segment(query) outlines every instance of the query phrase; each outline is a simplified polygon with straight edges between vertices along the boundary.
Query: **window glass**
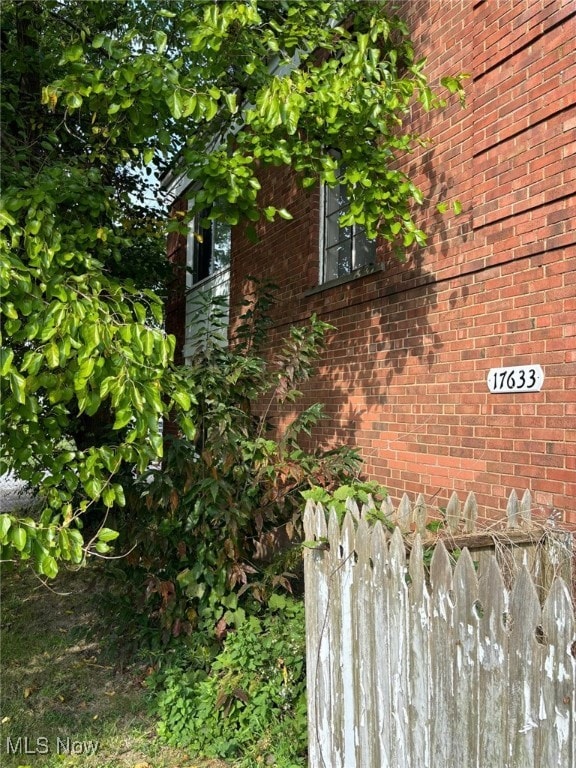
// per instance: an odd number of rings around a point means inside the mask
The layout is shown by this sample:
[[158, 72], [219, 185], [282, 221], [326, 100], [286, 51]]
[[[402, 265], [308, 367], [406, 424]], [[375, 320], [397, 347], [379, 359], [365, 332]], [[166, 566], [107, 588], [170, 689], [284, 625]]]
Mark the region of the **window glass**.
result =
[[230, 266], [231, 240], [231, 226], [222, 222], [214, 221], [212, 228], [212, 267], [211, 275]]
[[354, 238], [355, 244], [353, 268], [356, 269], [374, 264], [375, 258], [375, 240], [368, 240], [364, 231], [361, 227], [357, 227]]
[[337, 212], [326, 217], [325, 224], [325, 246], [327, 250], [342, 241], [352, 239], [352, 227], [340, 227], [339, 224], [340, 212]]
[[191, 285], [197, 283], [229, 267], [230, 263], [231, 243], [231, 226], [219, 221], [212, 221], [208, 227], [199, 227], [198, 221], [206, 217], [208, 212], [204, 211], [193, 223], [188, 247], [189, 253], [188, 259], [192, 274]]
[[351, 273], [352, 240], [348, 239], [330, 248], [325, 251], [325, 271], [324, 280], [328, 281]]
[[323, 246], [322, 282], [326, 282], [351, 274], [356, 270], [375, 263], [376, 249], [374, 240], [368, 240], [362, 227], [357, 225], [344, 227], [339, 227], [339, 218], [348, 210], [349, 204], [344, 185], [339, 185], [333, 188], [324, 186]]

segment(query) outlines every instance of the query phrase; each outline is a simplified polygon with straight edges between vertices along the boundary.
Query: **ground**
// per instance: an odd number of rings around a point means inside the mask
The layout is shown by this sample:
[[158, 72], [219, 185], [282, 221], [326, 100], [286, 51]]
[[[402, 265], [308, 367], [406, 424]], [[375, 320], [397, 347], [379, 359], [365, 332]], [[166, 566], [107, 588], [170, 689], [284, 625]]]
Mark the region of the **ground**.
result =
[[142, 663], [122, 664], [111, 650], [106, 625], [97, 607], [104, 581], [98, 568], [92, 567], [74, 573], [64, 572], [47, 587], [31, 572], [1, 574], [1, 611], [0, 764], [5, 768], [178, 768], [227, 768], [225, 763], [195, 759], [181, 750], [175, 750], [158, 743], [153, 719], [148, 715], [145, 684], [146, 668]]

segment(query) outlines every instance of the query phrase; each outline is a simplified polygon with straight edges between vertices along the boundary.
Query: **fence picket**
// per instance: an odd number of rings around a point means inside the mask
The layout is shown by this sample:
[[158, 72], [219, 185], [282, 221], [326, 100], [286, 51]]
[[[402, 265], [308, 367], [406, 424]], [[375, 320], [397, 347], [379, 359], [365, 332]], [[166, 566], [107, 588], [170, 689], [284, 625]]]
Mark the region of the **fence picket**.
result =
[[520, 518], [524, 524], [529, 524], [532, 519], [532, 496], [530, 490], [526, 489], [523, 495], [522, 499], [520, 503]]
[[374, 617], [371, 632], [373, 636], [375, 665], [373, 681], [378, 701], [377, 716], [377, 730], [374, 737], [379, 749], [379, 767], [384, 768], [396, 768], [390, 754], [391, 744], [389, 736], [393, 732], [393, 720], [391, 714], [391, 707], [387, 705], [391, 698], [391, 680], [388, 637], [390, 630], [390, 624], [387, 620], [387, 595], [390, 590], [389, 583], [389, 567], [387, 538], [383, 525], [378, 521], [373, 529], [371, 545], [371, 557], [373, 569], [373, 605]]
[[508, 594], [495, 555], [488, 555], [480, 564], [478, 609], [480, 613], [478, 658], [479, 662], [478, 681], [479, 692], [478, 703], [478, 712], [482, 722], [478, 734], [478, 756], [476, 765], [480, 768], [484, 766], [507, 766], [508, 722], [507, 696], [509, 687], [502, 682], [508, 680], [508, 643], [509, 635], [506, 620], [509, 613]]
[[346, 768], [344, 761], [344, 717], [342, 665], [342, 616], [343, 612], [340, 602], [342, 594], [347, 592], [347, 585], [342, 583], [342, 574], [343, 552], [340, 541], [340, 529], [336, 513], [332, 510], [328, 519], [328, 549], [326, 559], [329, 565], [329, 571], [331, 598], [328, 607], [328, 621], [331, 629], [330, 638], [331, 643], [330, 652], [330, 688], [332, 692], [331, 713], [332, 730], [327, 745], [327, 755], [323, 755], [324, 765], [328, 768]]
[[413, 516], [413, 520], [415, 524], [415, 531], [423, 537], [426, 533], [427, 511], [425, 500], [423, 494], [419, 494], [414, 507]]
[[407, 645], [408, 639], [407, 627], [408, 593], [406, 559], [404, 542], [399, 528], [395, 528], [389, 544], [390, 580], [388, 592], [388, 610], [387, 614], [389, 654], [389, 666], [391, 678], [391, 694], [390, 704], [396, 732], [399, 736], [391, 746], [392, 765], [406, 765], [409, 758], [406, 751], [408, 728], [406, 714], [408, 709], [407, 690], [405, 683], [408, 679]]
[[430, 721], [432, 714], [432, 704], [431, 671], [429, 666], [423, 664], [422, 660], [430, 657], [429, 643], [430, 639], [430, 597], [426, 582], [423, 558], [423, 548], [421, 538], [417, 534], [410, 554], [409, 569], [410, 580], [408, 601], [409, 623], [411, 629], [408, 653], [409, 686], [408, 707], [410, 750], [412, 768], [428, 768], [431, 764]]
[[460, 522], [460, 502], [457, 494], [454, 490], [452, 494], [447, 506], [445, 515], [448, 529], [451, 533], [455, 533], [458, 529]]
[[408, 495], [405, 493], [402, 498], [396, 512], [396, 518], [395, 522], [402, 532], [408, 532], [410, 529], [412, 514], [412, 510], [410, 501]]
[[340, 592], [340, 612], [341, 624], [339, 653], [342, 673], [340, 695], [342, 713], [341, 717], [343, 725], [342, 760], [345, 768], [353, 768], [357, 766], [355, 745], [357, 724], [355, 717], [355, 671], [356, 667], [355, 640], [355, 539], [353, 516], [348, 510], [342, 524], [340, 543], [340, 555], [341, 561], [339, 566]]
[[476, 497], [473, 491], [471, 491], [468, 496], [463, 509], [464, 529], [464, 533], [471, 533], [475, 531], [478, 514], [478, 507]]
[[[304, 561], [305, 579], [306, 583], [315, 583], [314, 594], [309, 590], [305, 591], [306, 626], [308, 639], [307, 646], [307, 677], [309, 732], [309, 758], [312, 765], [322, 766], [322, 745], [329, 755], [332, 727], [331, 715], [333, 696], [331, 684], [331, 666], [330, 649], [334, 646], [331, 637], [332, 628], [328, 618], [328, 607], [331, 599], [330, 560], [324, 556], [326, 552], [320, 546], [316, 549], [311, 549]], [[304, 517], [304, 527], [311, 540], [319, 542], [327, 538], [327, 527], [325, 513], [321, 506], [316, 507], [310, 500], [306, 506]]]
[[507, 514], [508, 528], [513, 529], [518, 526], [519, 508], [519, 504], [517, 495], [515, 490], [512, 490], [509, 497], [507, 505]]
[[430, 571], [431, 587], [431, 618], [430, 659], [446, 658], [449, 663], [431, 663], [432, 685], [434, 693], [434, 715], [431, 725], [431, 744], [432, 754], [437, 765], [451, 765], [453, 745], [446, 737], [458, 714], [454, 706], [454, 686], [452, 661], [454, 642], [452, 631], [453, 626], [452, 581], [452, 569], [445, 546], [441, 543], [436, 548], [432, 559]]
[[[458, 717], [458, 736], [454, 745], [453, 760], [456, 765], [473, 766], [473, 757], [477, 752], [478, 724], [474, 713], [478, 713], [478, 617], [476, 611], [478, 596], [478, 585], [476, 573], [468, 550], [464, 549], [457, 562], [453, 576], [454, 608], [453, 614], [455, 646], [453, 656], [454, 674], [454, 702]], [[469, 716], [462, 716], [464, 712]]]
[[511, 592], [510, 601], [510, 618], [511, 622], [509, 652], [509, 688], [510, 694], [508, 706], [510, 735], [510, 749], [509, 756], [511, 764], [514, 768], [540, 768], [536, 762], [537, 734], [540, 716], [540, 690], [541, 646], [537, 641], [538, 628], [541, 627], [541, 609], [535, 588], [527, 568], [523, 566]]
[[541, 672], [542, 686], [542, 717], [549, 722], [553, 722], [555, 727], [542, 728], [542, 764], [549, 768], [560, 768], [576, 764], [576, 740], [574, 730], [576, 726], [576, 699], [574, 687], [576, 664], [576, 630], [573, 607], [567, 587], [562, 578], [557, 578], [545, 602], [542, 614], [542, 624], [543, 638], [547, 641], [545, 657]]
[[355, 547], [358, 559], [355, 568], [355, 598], [352, 605], [356, 608], [354, 619], [355, 640], [354, 649], [356, 656], [354, 667], [356, 673], [355, 682], [356, 695], [355, 700], [356, 711], [355, 720], [358, 730], [358, 760], [357, 765], [361, 765], [362, 758], [370, 764], [378, 764], [378, 750], [373, 736], [377, 727], [376, 717], [377, 703], [373, 684], [372, 673], [376, 661], [374, 653], [373, 632], [369, 631], [369, 627], [373, 626], [374, 617], [372, 602], [372, 570], [370, 564], [370, 530], [367, 521], [361, 518], [358, 525]]

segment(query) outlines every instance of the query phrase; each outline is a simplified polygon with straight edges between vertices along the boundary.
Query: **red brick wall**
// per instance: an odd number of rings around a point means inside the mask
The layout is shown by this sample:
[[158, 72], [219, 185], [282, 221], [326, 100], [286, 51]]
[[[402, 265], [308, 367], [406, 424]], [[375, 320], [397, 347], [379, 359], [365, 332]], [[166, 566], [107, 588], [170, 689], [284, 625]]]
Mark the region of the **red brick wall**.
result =
[[[421, 223], [430, 234], [429, 247], [411, 253], [407, 264], [399, 265], [381, 248], [382, 272], [311, 294], [318, 281], [319, 193], [301, 193], [287, 172], [274, 170], [261, 179], [270, 203], [290, 208], [295, 220], [261, 228], [259, 245], [250, 244], [238, 227], [233, 236], [232, 303], [241, 299], [248, 275], [272, 278], [281, 286], [274, 316], [275, 334], [282, 335], [292, 322], [301, 322], [315, 312], [336, 327], [317, 376], [306, 389], [306, 402], [323, 401], [330, 416], [315, 436], [322, 445], [345, 441], [360, 447], [368, 474], [388, 486], [393, 497], [424, 492], [431, 504], [444, 505], [452, 491], [474, 490], [488, 514], [503, 514], [509, 490], [531, 488], [540, 515], [561, 509], [564, 519], [576, 523], [576, 311], [575, 157], [576, 7], [573, 0], [415, 0], [400, 5], [411, 26], [418, 51], [428, 57], [428, 73], [433, 83], [442, 73], [469, 72], [467, 107], [463, 111], [455, 98], [441, 114], [411, 116], [415, 129], [433, 138], [433, 146], [410, 158], [407, 167], [434, 202], [422, 209]], [[540, 393], [489, 394], [485, 380], [490, 367], [540, 363], [546, 378]], [[435, 209], [436, 200], [456, 197], [464, 204], [460, 217], [440, 216]]]

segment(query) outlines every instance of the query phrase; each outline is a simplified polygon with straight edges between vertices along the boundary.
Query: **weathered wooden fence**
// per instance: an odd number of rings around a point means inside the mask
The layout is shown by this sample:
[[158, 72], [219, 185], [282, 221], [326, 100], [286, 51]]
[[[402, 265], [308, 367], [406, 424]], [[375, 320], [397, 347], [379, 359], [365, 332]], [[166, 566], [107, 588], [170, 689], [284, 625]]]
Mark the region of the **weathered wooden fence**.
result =
[[[491, 532], [492, 555], [487, 553], [488, 543], [479, 532], [473, 546], [482, 553], [474, 564], [470, 549], [461, 547], [474, 536], [475, 500], [469, 496], [463, 520], [457, 499], [451, 499], [448, 545], [436, 540], [430, 566], [425, 565], [425, 538], [429, 536], [421, 497], [412, 507], [405, 498], [396, 512], [385, 505], [382, 511], [416, 532], [406, 537], [397, 526], [392, 534], [382, 522], [368, 523], [366, 511], [351, 504], [341, 525], [333, 511], [327, 520], [323, 506], [309, 502], [305, 514], [306, 537], [312, 544], [305, 558], [310, 768], [576, 768], [576, 625], [569, 587], [559, 572], [570, 577], [571, 539], [530, 525], [528, 497], [519, 502], [513, 495], [509, 505], [509, 529]], [[510, 557], [497, 559], [500, 538], [509, 549], [515, 537], [520, 543], [510, 566]], [[447, 550], [457, 542], [462, 549], [455, 565]], [[538, 550], [547, 552], [543, 559], [556, 573], [543, 571]], [[536, 584], [546, 574], [548, 586], [539, 596]]]

